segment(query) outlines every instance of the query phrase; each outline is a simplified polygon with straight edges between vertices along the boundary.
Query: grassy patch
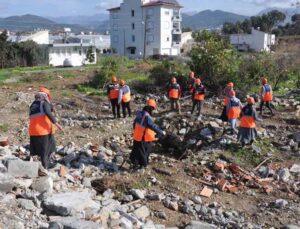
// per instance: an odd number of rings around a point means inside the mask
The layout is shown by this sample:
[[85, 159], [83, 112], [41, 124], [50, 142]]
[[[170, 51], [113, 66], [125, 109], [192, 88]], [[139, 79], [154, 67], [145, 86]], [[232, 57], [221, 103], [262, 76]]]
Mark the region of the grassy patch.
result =
[[88, 85], [78, 85], [77, 88], [78, 91], [85, 94], [89, 95], [102, 96], [106, 96], [106, 91], [102, 89], [97, 89], [92, 87]]
[[0, 132], [4, 132], [4, 133], [8, 132], [9, 128], [9, 125], [5, 123], [6, 124], [0, 124]]
[[253, 145], [261, 149], [261, 153], [258, 153], [260, 154], [254, 152], [251, 146], [249, 148], [249, 146], [242, 148], [240, 144], [232, 144], [228, 146], [224, 153], [222, 153], [225, 157], [229, 159], [233, 162], [242, 166], [243, 167], [248, 168], [252, 168], [256, 166], [267, 157], [270, 152], [274, 151], [275, 154], [274, 147], [269, 140], [265, 139], [258, 139]]

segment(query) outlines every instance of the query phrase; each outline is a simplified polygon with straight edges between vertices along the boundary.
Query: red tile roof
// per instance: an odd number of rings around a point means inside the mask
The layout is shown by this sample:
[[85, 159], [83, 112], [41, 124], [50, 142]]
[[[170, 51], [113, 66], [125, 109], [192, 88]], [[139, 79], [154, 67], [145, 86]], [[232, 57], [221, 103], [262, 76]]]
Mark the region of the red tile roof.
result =
[[149, 2], [143, 5], [143, 7], [155, 6], [159, 6], [164, 5], [171, 6], [182, 7], [177, 1], [167, 0], [161, 0], [157, 1]]

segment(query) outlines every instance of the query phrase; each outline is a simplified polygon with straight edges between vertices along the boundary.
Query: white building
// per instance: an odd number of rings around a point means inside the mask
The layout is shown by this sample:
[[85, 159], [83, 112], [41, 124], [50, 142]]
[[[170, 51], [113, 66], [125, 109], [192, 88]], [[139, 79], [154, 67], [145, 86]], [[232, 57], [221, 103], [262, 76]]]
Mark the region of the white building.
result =
[[9, 36], [8, 40], [12, 41], [13, 42], [23, 42], [31, 40], [35, 42], [40, 45], [48, 45], [49, 43], [49, 32], [48, 30], [44, 30], [42, 31], [38, 31], [28, 35], [13, 35]]
[[[49, 65], [56, 66], [54, 67], [61, 66], [70, 67], [81, 66], [87, 64], [95, 64], [97, 60], [96, 48], [95, 47], [88, 44], [72, 43], [74, 44], [53, 44], [49, 46]], [[88, 50], [91, 46], [92, 48], [92, 49], [95, 59], [92, 63], [87, 60], [87, 54]]]
[[118, 54], [130, 57], [131, 58], [140, 58], [145, 56], [158, 55], [166, 55], [175, 56], [180, 54], [181, 36], [181, 23], [182, 19], [181, 14], [181, 5], [175, 0], [124, 0], [119, 7], [113, 8], [108, 10], [110, 13], [111, 39], [111, 46]]
[[269, 34], [258, 30], [252, 29], [252, 30], [251, 34], [236, 34], [230, 35], [230, 43], [234, 46], [240, 51], [247, 51], [250, 49], [252, 49], [258, 52], [264, 51], [269, 52], [271, 51], [271, 46], [276, 44], [275, 43], [275, 39], [276, 39], [274, 34]]

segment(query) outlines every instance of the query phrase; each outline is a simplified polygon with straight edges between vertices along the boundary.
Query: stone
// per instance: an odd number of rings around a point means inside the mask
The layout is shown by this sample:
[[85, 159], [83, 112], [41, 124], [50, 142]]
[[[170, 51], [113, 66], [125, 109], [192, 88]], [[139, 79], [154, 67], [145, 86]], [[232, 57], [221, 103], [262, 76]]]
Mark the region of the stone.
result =
[[169, 198], [165, 198], [163, 202], [163, 203], [165, 207], [175, 211], [178, 211], [179, 207], [177, 201], [173, 201]]
[[252, 147], [252, 152], [256, 154], [261, 154], [262, 152], [261, 148], [255, 145], [250, 146]]
[[16, 179], [14, 179], [15, 187], [23, 189], [27, 189], [32, 185], [33, 181], [32, 179], [14, 178]]
[[289, 181], [290, 175], [289, 169], [285, 168], [283, 169], [281, 169], [278, 173], [279, 178], [281, 181], [285, 182]]
[[5, 167], [0, 161], [0, 173], [6, 173], [7, 171], [6, 165]]
[[0, 156], [5, 156], [3, 157], [7, 156], [11, 156], [12, 153], [10, 149], [8, 148], [10, 147], [0, 147]]
[[202, 200], [200, 196], [194, 196], [194, 198], [193, 196], [191, 200], [196, 204], [202, 204]]
[[36, 208], [32, 200], [26, 199], [18, 199], [18, 205], [24, 209], [30, 211], [34, 211]]
[[100, 208], [100, 204], [92, 200], [91, 195], [91, 193], [85, 191], [83, 192], [79, 192], [71, 191], [69, 192], [59, 193], [46, 196], [45, 200], [43, 201], [43, 205], [49, 210], [55, 212], [60, 215], [65, 216], [76, 216], [77, 214], [82, 212], [87, 209], [92, 209], [99, 210]]
[[84, 177], [82, 181], [82, 185], [87, 188], [92, 188], [91, 179], [87, 177]]
[[300, 229], [300, 226], [294, 225], [287, 225], [281, 228], [282, 229]]
[[133, 196], [137, 199], [145, 199], [145, 192], [141, 190], [137, 189], [133, 189], [130, 191]]
[[62, 161], [66, 166], [70, 167], [70, 163], [74, 160], [77, 159], [77, 154], [75, 152], [71, 152], [73, 153], [70, 153], [63, 158]]
[[14, 179], [10, 176], [9, 175], [0, 173], [0, 192], [6, 193], [12, 191], [12, 190], [15, 185]]
[[44, 192], [52, 192], [53, 190], [53, 180], [50, 176], [46, 176], [44, 177], [40, 177], [34, 180], [31, 186], [33, 190], [34, 190], [41, 193]]
[[24, 161], [17, 159], [19, 160], [8, 160], [7, 162], [8, 174], [14, 177], [23, 177], [34, 178], [38, 177], [39, 162], [34, 162]]
[[184, 228], [186, 229], [217, 229], [217, 226], [215, 226], [211, 224], [206, 223], [198, 221], [193, 221]]
[[278, 208], [283, 208], [287, 206], [288, 204], [289, 203], [285, 200], [281, 199], [277, 199], [274, 204], [275, 204], [275, 207]]
[[300, 174], [300, 164], [294, 164], [290, 169], [289, 171], [292, 173], [296, 174]]
[[211, 140], [213, 137], [212, 131], [208, 128], [205, 128], [200, 131], [200, 136], [205, 139]]
[[130, 202], [134, 200], [132, 199], [134, 199], [132, 195], [124, 195], [123, 197], [122, 195], [121, 201], [124, 202]]
[[133, 223], [128, 219], [124, 217], [120, 217], [122, 218], [118, 221], [120, 221], [119, 226], [124, 229], [132, 229], [133, 227]]
[[157, 212], [156, 215], [158, 218], [166, 220], [168, 219], [167, 214], [163, 211], [159, 211], [161, 212]]
[[137, 209], [133, 212], [135, 216], [139, 219], [143, 221], [148, 217], [150, 216], [150, 210], [147, 208], [149, 207], [143, 206]]
[[179, 135], [185, 135], [187, 132], [187, 130], [188, 129], [184, 128], [179, 131]]
[[[63, 226], [63, 228], [76, 229], [97, 229], [101, 228], [101, 225], [97, 223], [91, 221], [87, 221], [79, 218], [73, 217], [60, 217], [54, 216], [56, 217], [50, 217], [51, 224], [53, 225], [54, 223], [59, 224]], [[54, 226], [53, 229], [55, 228]], [[59, 229], [58, 227], [57, 229]]]
[[294, 133], [293, 136], [294, 141], [297, 141], [295, 142], [300, 143], [300, 132], [296, 132], [298, 133]]
[[160, 193], [151, 193], [147, 195], [147, 198], [152, 201], [162, 201], [160, 200], [164, 199], [164, 194]]

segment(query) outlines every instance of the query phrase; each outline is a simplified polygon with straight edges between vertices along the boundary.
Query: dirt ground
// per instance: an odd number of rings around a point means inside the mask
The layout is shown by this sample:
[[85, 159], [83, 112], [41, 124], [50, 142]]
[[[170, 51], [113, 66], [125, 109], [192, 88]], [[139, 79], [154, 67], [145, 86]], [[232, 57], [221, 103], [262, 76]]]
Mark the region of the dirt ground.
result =
[[[111, 119], [111, 115], [109, 110], [103, 110], [102, 104], [108, 105], [108, 99], [83, 95], [76, 90], [76, 85], [85, 82], [89, 80], [89, 76], [83, 75], [76, 78], [68, 79], [55, 79], [51, 81], [44, 81], [40, 80], [28, 82], [8, 84], [0, 85], [0, 135], [8, 136], [11, 142], [17, 144], [29, 144], [29, 139], [27, 135], [29, 102], [23, 101], [17, 101], [16, 92], [31, 93], [33, 98], [34, 91], [41, 85], [45, 85], [51, 89], [58, 116], [70, 113], [84, 112], [96, 116], [99, 121], [107, 121]], [[253, 223], [266, 225], [266, 229], [273, 227], [278, 228], [284, 225], [291, 224], [297, 225], [300, 220], [300, 196], [286, 191], [284, 187], [279, 187], [274, 192], [268, 195], [261, 191], [254, 189], [257, 195], [237, 194], [233, 194], [222, 192], [215, 194], [209, 199], [203, 198], [203, 202], [210, 203], [216, 202], [224, 209], [242, 212], [246, 220]], [[204, 186], [201, 182], [187, 174], [185, 171], [187, 164], [185, 161], [178, 161], [171, 157], [155, 154], [152, 158], [151, 164], [144, 174], [133, 174], [125, 170], [120, 174], [113, 175], [116, 183], [121, 182], [123, 189], [128, 189], [132, 187], [146, 188], [150, 190], [167, 193], [174, 193], [182, 197], [189, 198], [199, 194]], [[133, 117], [121, 120], [110, 121], [111, 125], [110, 129], [104, 127], [99, 129], [95, 128], [69, 127], [64, 127], [64, 133], [57, 133], [56, 137], [57, 145], [65, 145], [69, 142], [74, 142], [79, 146], [90, 142], [101, 145], [108, 139], [114, 136], [120, 136], [126, 134], [131, 134]], [[148, 207], [154, 212], [164, 210], [168, 216], [168, 220], [161, 220], [156, 217], [151, 218], [155, 223], [159, 223], [169, 226], [181, 226], [189, 222], [192, 218], [188, 215], [173, 211], [163, 207], [162, 203], [158, 202], [147, 202]], [[298, 211], [275, 211], [262, 210], [258, 206], [259, 204], [272, 202], [280, 198], [286, 200], [294, 206], [298, 206]], [[281, 128], [298, 128], [299, 123], [290, 124], [291, 120], [287, 111], [279, 112], [273, 119], [266, 119], [263, 125], [275, 125]], [[286, 161], [287, 155], [290, 163], [300, 163], [299, 157], [282, 154], [282, 160]], [[215, 117], [221, 111], [206, 107], [204, 113]], [[159, 185], [149, 185], [148, 181], [152, 176], [156, 177], [159, 181]], [[155, 168], [165, 169], [171, 172], [172, 175], [158, 173]], [[141, 104], [135, 104], [134, 101], [132, 105], [134, 110], [141, 108]], [[162, 156], [165, 160], [160, 160]]]

